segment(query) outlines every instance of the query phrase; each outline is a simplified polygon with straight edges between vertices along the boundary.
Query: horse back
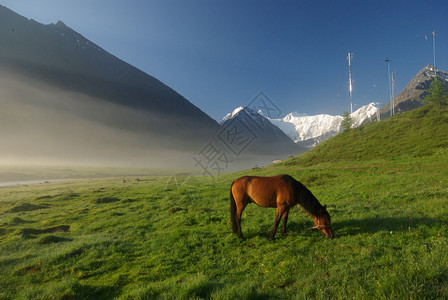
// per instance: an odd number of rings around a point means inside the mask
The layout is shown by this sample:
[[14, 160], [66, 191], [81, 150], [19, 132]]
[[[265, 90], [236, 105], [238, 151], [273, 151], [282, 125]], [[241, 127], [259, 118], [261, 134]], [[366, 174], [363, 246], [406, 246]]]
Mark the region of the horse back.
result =
[[245, 198], [252, 201], [261, 206], [266, 207], [278, 207], [278, 205], [285, 205], [290, 207], [295, 204], [294, 197], [294, 188], [293, 183], [294, 179], [288, 175], [277, 175], [279, 176], [268, 177], [250, 176], [246, 176], [239, 178], [233, 183], [232, 190], [234, 197], [243, 199]]

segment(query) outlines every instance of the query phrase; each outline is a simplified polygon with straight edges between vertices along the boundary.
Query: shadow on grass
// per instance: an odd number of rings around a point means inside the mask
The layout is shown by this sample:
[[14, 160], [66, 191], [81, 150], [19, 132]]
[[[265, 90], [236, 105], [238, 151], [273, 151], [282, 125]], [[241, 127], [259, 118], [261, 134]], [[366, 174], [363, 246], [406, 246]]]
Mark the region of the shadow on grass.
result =
[[121, 288], [112, 286], [102, 286], [100, 285], [96, 286], [90, 285], [86, 285], [75, 283], [71, 288], [70, 294], [68, 299], [74, 298], [72, 299], [112, 299], [119, 296], [121, 292]]
[[423, 225], [432, 226], [441, 222], [438, 220], [427, 218], [418, 218], [396, 217], [388, 217], [384, 218], [380, 217], [376, 218], [356, 219], [339, 222], [333, 222], [332, 226], [335, 232], [335, 236], [337, 236], [338, 232], [343, 235], [354, 235], [362, 233], [374, 233], [382, 231], [394, 231], [398, 232], [402, 231], [406, 231], [410, 228], [414, 228]]
[[[250, 228], [244, 227], [244, 224], [242, 224], [242, 230], [244, 238], [247, 239], [258, 237], [270, 239], [270, 234], [273, 228], [274, 223], [272, 218], [272, 223], [266, 223], [260, 224], [259, 228], [254, 227]], [[290, 234], [295, 233], [299, 233], [303, 232], [307, 228], [313, 226], [312, 219], [308, 222], [287, 221], [286, 234], [282, 234], [282, 220], [279, 225], [276, 232], [275, 238], [277, 239], [281, 238], [286, 237]]]
[[[365, 233], [374, 233], [384, 231], [388, 232], [392, 231], [397, 232], [402, 232], [407, 231], [411, 228], [415, 228], [422, 225], [431, 226], [441, 223], [440, 220], [425, 218], [390, 217], [379, 217], [377, 218], [356, 219], [344, 221], [338, 221], [332, 222], [332, 227], [335, 233], [335, 237], [355, 235]], [[281, 234], [281, 222], [276, 233], [276, 239], [286, 237], [290, 234], [297, 233], [300, 235], [308, 235], [318, 231], [317, 229], [306, 231], [306, 229], [311, 227], [313, 224], [312, 220], [300, 222], [294, 221], [288, 221], [286, 231], [286, 235]], [[248, 239], [256, 237], [261, 237], [269, 239], [273, 224], [263, 223], [258, 230], [242, 228], [244, 238]]]
[[36, 223], [36, 221], [26, 220], [23, 219], [19, 217], [14, 217], [9, 223], [9, 224], [14, 225], [19, 224]]
[[38, 205], [29, 203], [22, 203], [17, 205], [4, 212], [6, 213], [10, 213], [25, 212], [37, 210], [44, 209], [49, 207], [49, 205], [45, 204]]
[[62, 237], [57, 236], [53, 235], [45, 235], [47, 236], [43, 236], [39, 241], [39, 244], [52, 244], [56, 243], [73, 241], [73, 239]]
[[195, 299], [193, 298], [206, 299], [210, 299], [213, 292], [222, 288], [223, 284], [212, 282], [202, 282], [202, 283], [195, 285], [191, 287], [187, 287], [186, 295], [184, 295], [186, 299], [188, 298]]

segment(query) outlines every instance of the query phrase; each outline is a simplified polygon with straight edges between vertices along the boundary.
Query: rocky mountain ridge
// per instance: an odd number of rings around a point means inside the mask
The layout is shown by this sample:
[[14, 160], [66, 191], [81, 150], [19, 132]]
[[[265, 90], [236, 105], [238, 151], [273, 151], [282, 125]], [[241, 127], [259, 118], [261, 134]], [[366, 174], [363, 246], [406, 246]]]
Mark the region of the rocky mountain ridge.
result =
[[[252, 139], [250, 146], [247, 150], [247, 152], [257, 155], [271, 156], [272, 159], [279, 158], [283, 159], [292, 155], [297, 155], [306, 151], [306, 149], [296, 144], [279, 128], [259, 112], [247, 106], [240, 106], [231, 113], [227, 114], [220, 122], [224, 129], [228, 128], [233, 130], [233, 132], [241, 132], [242, 134], [241, 141]], [[272, 156], [271, 153], [276, 153], [276, 157]]]
[[[440, 79], [448, 83], [448, 73], [444, 71], [434, 68], [434, 66], [428, 64], [423, 68], [411, 79], [407, 85], [399, 94], [395, 96], [393, 100], [394, 110], [394, 114], [401, 113], [407, 111], [409, 111], [424, 105], [423, 99], [427, 93], [426, 92], [434, 78], [436, 72]], [[381, 119], [385, 119], [391, 115], [390, 103], [389, 102], [380, 108]]]

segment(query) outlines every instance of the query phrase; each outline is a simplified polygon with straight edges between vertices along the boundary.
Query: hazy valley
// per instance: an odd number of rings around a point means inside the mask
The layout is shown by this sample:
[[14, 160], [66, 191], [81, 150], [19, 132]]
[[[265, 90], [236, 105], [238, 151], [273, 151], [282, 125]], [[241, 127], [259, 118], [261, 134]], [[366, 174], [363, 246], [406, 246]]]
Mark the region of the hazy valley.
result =
[[[15, 182], [0, 185], [0, 299], [448, 299], [448, 169], [448, 109], [446, 103], [427, 103], [423, 101], [434, 78], [434, 66], [425, 66], [394, 99], [395, 116], [390, 116], [390, 106], [371, 103], [350, 114], [354, 127], [341, 132], [342, 116], [323, 114], [308, 116], [294, 112], [274, 118], [251, 105], [238, 107], [218, 123], [178, 93], [157, 79], [122, 61], [61, 22], [45, 25], [19, 15], [0, 5], [0, 182]], [[275, 210], [251, 204], [245, 209], [242, 223], [245, 240], [233, 234], [229, 208], [229, 189], [236, 178], [247, 175], [270, 176], [287, 173], [306, 186], [330, 214], [335, 237], [328, 240], [317, 230], [311, 217], [298, 205], [292, 208], [285, 234], [278, 233], [275, 240], [268, 238]], [[437, 70], [445, 87], [448, 79], [445, 72]]]

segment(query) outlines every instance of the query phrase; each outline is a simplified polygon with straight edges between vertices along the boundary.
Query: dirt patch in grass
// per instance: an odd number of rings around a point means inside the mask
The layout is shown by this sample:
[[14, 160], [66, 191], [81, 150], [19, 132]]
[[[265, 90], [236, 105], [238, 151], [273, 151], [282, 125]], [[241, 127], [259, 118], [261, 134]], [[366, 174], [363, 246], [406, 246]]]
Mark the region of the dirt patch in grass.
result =
[[29, 274], [33, 274], [37, 273], [41, 271], [41, 267], [39, 263], [38, 265], [26, 266], [22, 266], [18, 269], [16, 270], [16, 274], [22, 276]]

